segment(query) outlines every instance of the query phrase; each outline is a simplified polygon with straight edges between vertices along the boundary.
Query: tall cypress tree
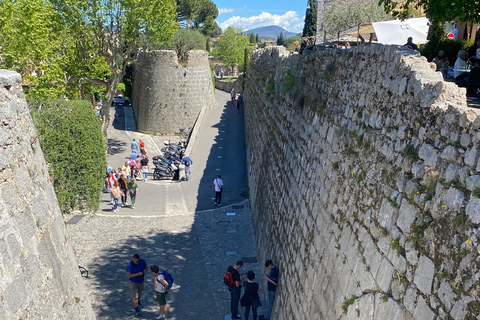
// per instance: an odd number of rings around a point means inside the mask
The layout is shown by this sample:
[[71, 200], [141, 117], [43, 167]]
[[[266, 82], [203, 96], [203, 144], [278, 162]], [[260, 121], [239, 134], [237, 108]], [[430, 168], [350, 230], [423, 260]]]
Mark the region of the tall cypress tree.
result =
[[303, 37], [310, 36], [316, 36], [317, 21], [318, 5], [317, 0], [308, 0], [308, 7], [307, 5], [305, 20], [304, 27], [302, 35]]

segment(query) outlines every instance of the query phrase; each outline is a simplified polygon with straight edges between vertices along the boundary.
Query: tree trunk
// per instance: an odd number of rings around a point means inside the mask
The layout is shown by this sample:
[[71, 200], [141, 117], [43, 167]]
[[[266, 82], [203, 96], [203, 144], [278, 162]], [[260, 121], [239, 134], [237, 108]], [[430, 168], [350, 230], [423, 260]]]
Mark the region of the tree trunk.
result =
[[123, 69], [119, 69], [117, 61], [112, 57], [111, 57], [109, 62], [110, 68], [112, 72], [111, 78], [107, 85], [107, 90], [105, 96], [103, 100], [103, 104], [100, 115], [102, 123], [102, 132], [104, 136], [105, 142], [107, 142], [107, 129], [110, 123], [110, 108], [113, 101], [113, 97], [115, 96], [117, 92], [118, 86], [124, 74]]

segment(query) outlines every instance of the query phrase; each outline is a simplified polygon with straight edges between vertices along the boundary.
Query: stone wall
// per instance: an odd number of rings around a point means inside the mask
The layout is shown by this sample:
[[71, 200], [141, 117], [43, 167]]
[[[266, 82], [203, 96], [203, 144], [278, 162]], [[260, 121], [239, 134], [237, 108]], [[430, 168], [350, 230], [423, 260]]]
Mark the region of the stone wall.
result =
[[479, 236], [480, 216], [480, 111], [466, 107], [465, 90], [443, 81], [440, 73], [435, 73], [426, 59], [411, 51], [394, 46], [376, 45], [344, 50], [314, 48], [303, 55], [290, 55], [282, 48], [270, 48], [253, 52], [244, 93], [250, 194], [259, 261], [271, 258], [280, 266], [281, 277], [272, 320], [332, 319], [479, 319], [480, 240]]
[[66, 234], [66, 230], [35, 130], [22, 90], [20, 75], [12, 71], [0, 70], [0, 227], [0, 319], [94, 319], [94, 315], [77, 266], [75, 256]]
[[215, 88], [222, 91], [230, 93], [233, 87], [237, 93], [243, 93], [243, 88], [242, 84], [243, 78], [243, 74], [242, 74], [234, 81], [224, 81], [217, 77], [215, 79]]
[[199, 50], [189, 51], [188, 65], [184, 67], [178, 63], [177, 54], [173, 51], [161, 50], [155, 51], [141, 52], [134, 70], [133, 91], [133, 104], [138, 130], [142, 132], [155, 133], [168, 133], [179, 132], [179, 128], [188, 128], [193, 126], [198, 115], [203, 107], [210, 108], [215, 105], [214, 93], [211, 73], [208, 60], [208, 52]]

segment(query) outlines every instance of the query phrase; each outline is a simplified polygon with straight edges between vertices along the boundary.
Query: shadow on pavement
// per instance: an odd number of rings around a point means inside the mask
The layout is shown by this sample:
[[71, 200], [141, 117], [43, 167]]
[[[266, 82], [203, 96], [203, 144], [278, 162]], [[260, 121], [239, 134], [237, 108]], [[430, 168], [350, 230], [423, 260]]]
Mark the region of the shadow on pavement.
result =
[[113, 155], [120, 154], [126, 151], [129, 146], [126, 141], [121, 141], [114, 139], [109, 138], [108, 141], [108, 154]]
[[214, 179], [220, 174], [225, 185], [222, 197], [222, 206], [226, 206], [240, 202], [246, 199], [247, 192], [246, 167], [246, 156], [245, 135], [243, 107], [239, 110], [234, 106], [232, 102], [228, 101], [223, 107], [223, 112], [219, 122], [210, 126], [218, 129], [218, 133], [215, 138], [215, 142], [210, 150], [206, 151], [208, 155], [206, 166], [202, 174], [197, 195], [197, 204], [196, 211], [201, 211], [215, 208], [213, 199], [215, 195], [213, 184]]
[[[155, 264], [171, 273], [175, 280], [174, 285], [167, 297], [168, 305], [178, 307], [174, 309], [170, 308], [172, 318], [179, 319], [217, 319], [216, 308], [212, 308], [207, 305], [199, 305], [212, 300], [207, 288], [205, 288], [205, 279], [207, 272], [202, 261], [189, 261], [186, 257], [195, 256], [200, 249], [196, 237], [191, 232], [170, 234], [164, 233], [160, 232], [146, 234], [142, 237], [127, 237], [120, 243], [113, 243], [110, 248], [99, 253], [95, 262], [89, 265], [89, 278], [84, 280], [91, 282], [91, 287], [99, 287], [99, 291], [105, 293], [92, 302], [98, 319], [152, 319], [159, 314], [158, 304], [154, 300], [152, 275], [149, 270], [145, 276], [145, 285], [142, 297], [142, 302], [145, 306], [140, 317], [134, 317], [133, 305], [129, 299], [130, 295], [129, 286], [126, 276], [126, 266], [131, 260], [132, 254], [137, 253], [146, 261], [149, 266]], [[135, 227], [135, 218], [130, 218], [133, 227]]]

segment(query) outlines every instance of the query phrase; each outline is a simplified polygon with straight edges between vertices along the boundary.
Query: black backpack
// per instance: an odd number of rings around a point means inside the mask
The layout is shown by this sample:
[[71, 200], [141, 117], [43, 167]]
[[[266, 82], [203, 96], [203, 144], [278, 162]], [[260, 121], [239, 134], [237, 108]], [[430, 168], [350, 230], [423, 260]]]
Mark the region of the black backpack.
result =
[[148, 163], [148, 158], [143, 158], [141, 161], [142, 166], [146, 166]]

